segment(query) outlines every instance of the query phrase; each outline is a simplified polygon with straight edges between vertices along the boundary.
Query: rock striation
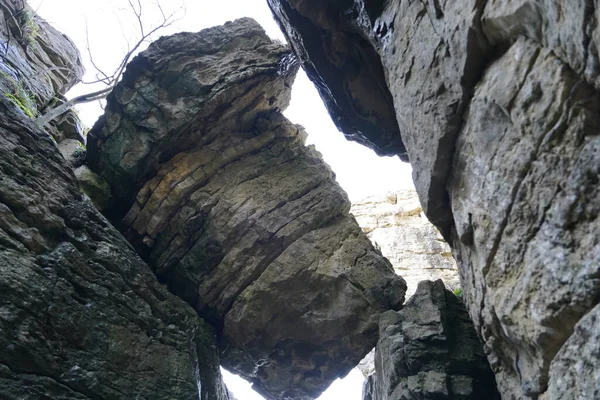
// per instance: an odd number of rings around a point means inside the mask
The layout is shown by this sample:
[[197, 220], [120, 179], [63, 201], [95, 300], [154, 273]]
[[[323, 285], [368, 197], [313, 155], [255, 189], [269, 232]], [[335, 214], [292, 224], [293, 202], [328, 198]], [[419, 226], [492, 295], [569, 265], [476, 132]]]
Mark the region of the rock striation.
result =
[[[0, 398], [5, 399], [126, 399], [134, 398], [227, 400], [227, 394], [221, 379], [215, 330], [196, 315], [194, 310], [164, 288], [119, 232], [101, 215], [80, 191], [75, 176], [48, 133], [34, 126], [13, 92], [5, 91], [0, 100]], [[70, 88], [82, 74], [79, 54], [70, 41], [33, 14], [25, 19], [22, 13], [32, 13], [14, 1], [0, 1], [3, 53], [0, 77], [0, 87], [10, 91], [17, 87], [34, 103], [33, 110]]]
[[381, 316], [379, 340], [376, 348], [375, 363], [376, 373], [368, 377], [364, 385], [363, 400], [444, 399], [500, 399], [495, 383], [494, 376], [486, 360], [481, 343], [478, 338], [463, 302], [445, 288], [442, 281], [421, 281], [416, 292], [400, 312], [388, 311]]
[[460, 289], [457, 267], [450, 248], [437, 229], [425, 218], [417, 193], [413, 190], [406, 190], [379, 196], [373, 196], [352, 204], [351, 211], [360, 226], [374, 244], [392, 264], [397, 274], [401, 276], [407, 283], [407, 297], [415, 293], [419, 282], [425, 280], [434, 280], [441, 279], [450, 290]]
[[349, 212], [350, 202], [317, 151], [304, 145], [304, 129], [287, 121], [280, 112], [289, 102], [291, 85], [299, 64], [287, 47], [272, 41], [253, 20], [243, 19], [197, 33], [183, 33], [159, 39], [131, 62], [122, 81], [108, 99], [105, 115], [89, 133], [88, 166], [110, 183], [116, 207], [107, 213], [165, 284], [219, 330], [222, 365], [253, 382], [255, 389], [269, 399], [314, 399], [335, 379], [348, 373], [376, 343], [379, 314], [390, 309], [400, 309], [407, 286], [384, 257], [372, 245]]
[[[574, 345], [597, 335], [599, 327], [591, 324], [600, 295], [600, 234], [598, 217], [600, 200], [599, 72], [600, 8], [594, 1], [533, 0], [444, 2], [390, 1], [324, 1], [317, 4], [298, 0], [270, 0], [271, 7], [296, 51], [309, 56], [303, 60], [310, 77], [320, 86], [337, 85], [337, 81], [316, 78], [320, 71], [310, 59], [312, 48], [328, 42], [329, 60], [347, 56], [347, 47], [358, 48], [344, 35], [350, 25], [359, 31], [377, 53], [391, 94], [404, 146], [413, 167], [413, 178], [426, 215], [450, 243], [457, 263], [467, 306], [492, 366], [503, 398], [570, 398], [573, 392], [592, 399], [597, 391], [600, 360], [593, 351], [580, 362], [594, 366], [556, 381], [551, 381], [580, 360]], [[357, 105], [368, 99], [357, 90], [339, 99]], [[378, 69], [372, 58], [365, 62], [357, 55], [349, 60], [361, 68]], [[302, 30], [310, 28], [323, 40], [303, 40]]]

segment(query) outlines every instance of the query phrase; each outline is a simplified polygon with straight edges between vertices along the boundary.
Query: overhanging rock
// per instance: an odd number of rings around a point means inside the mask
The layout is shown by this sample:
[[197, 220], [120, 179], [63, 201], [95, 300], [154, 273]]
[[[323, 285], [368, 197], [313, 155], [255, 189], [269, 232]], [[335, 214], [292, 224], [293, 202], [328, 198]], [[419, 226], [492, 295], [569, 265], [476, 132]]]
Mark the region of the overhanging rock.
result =
[[349, 213], [350, 202], [317, 151], [304, 145], [305, 131], [285, 119], [279, 112], [289, 103], [291, 85], [298, 66], [289, 48], [271, 41], [253, 20], [243, 19], [194, 34], [179, 34], [159, 40], [132, 61], [122, 82], [108, 100], [106, 116], [90, 132], [88, 160], [91, 168], [108, 180], [122, 207], [112, 214], [126, 236], [153, 268], [159, 278], [220, 330], [222, 364], [252, 381], [256, 390], [271, 399], [311, 399], [316, 397], [335, 379], [346, 374], [376, 344], [378, 315], [387, 310], [399, 308], [403, 302], [406, 284], [372, 245]]

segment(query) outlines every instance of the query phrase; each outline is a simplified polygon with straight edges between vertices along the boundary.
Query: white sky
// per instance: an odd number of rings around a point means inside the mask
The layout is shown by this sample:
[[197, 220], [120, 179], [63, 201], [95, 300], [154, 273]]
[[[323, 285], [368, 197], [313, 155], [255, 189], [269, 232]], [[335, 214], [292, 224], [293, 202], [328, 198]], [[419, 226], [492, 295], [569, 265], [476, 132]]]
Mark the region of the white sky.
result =
[[[346, 140], [333, 124], [315, 88], [301, 70], [293, 87], [291, 106], [283, 113], [293, 122], [303, 125], [309, 134], [308, 144], [314, 144], [334, 171], [341, 186], [346, 190], [353, 201], [394, 190], [413, 187], [409, 165], [394, 157], [379, 157], [372, 151], [358, 144]], [[127, 51], [126, 36], [137, 38], [137, 28], [126, 0], [28, 0], [29, 4], [44, 18], [74, 41], [81, 51], [88, 74], [85, 80], [92, 80], [96, 77], [86, 52], [86, 21], [88, 27], [90, 44], [96, 64], [106, 71], [113, 71]], [[184, 17], [171, 27], [160, 31], [161, 36], [181, 31], [196, 31], [242, 17], [251, 17], [258, 21], [272, 38], [284, 39], [268, 8], [266, 0], [183, 0], [186, 10]], [[321, 396], [320, 400], [361, 400], [362, 374], [355, 369], [343, 380], [338, 380]], [[230, 390], [241, 400], [263, 399], [249, 388], [249, 384], [233, 375], [225, 373], [226, 382]], [[91, 127], [102, 112], [97, 102], [77, 107], [85, 124]], [[158, 15], [153, 0], [141, 0], [149, 26]], [[89, 86], [80, 85], [71, 91], [70, 96], [91, 91]], [[167, 7], [177, 8], [180, 0], [163, 0], [162, 4], [168, 13]]]

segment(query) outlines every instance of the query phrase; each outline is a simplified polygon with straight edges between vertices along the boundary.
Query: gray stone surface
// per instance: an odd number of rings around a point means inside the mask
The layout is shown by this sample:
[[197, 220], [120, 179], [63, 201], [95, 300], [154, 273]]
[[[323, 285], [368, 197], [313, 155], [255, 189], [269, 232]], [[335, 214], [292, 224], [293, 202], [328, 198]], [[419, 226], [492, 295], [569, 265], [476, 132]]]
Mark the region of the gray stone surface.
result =
[[424, 280], [433, 280], [442, 279], [447, 288], [452, 291], [460, 287], [457, 267], [449, 246], [443, 239], [440, 233], [427, 219], [424, 214], [416, 192], [412, 190], [405, 190], [367, 198], [352, 204], [351, 212], [363, 230], [375, 245], [392, 264], [397, 274], [403, 277], [407, 283], [407, 297], [411, 296], [416, 290], [418, 283]]
[[[374, 2], [320, 2], [314, 9], [325, 8], [350, 20], [331, 27], [332, 21], [310, 20], [330, 32], [343, 31], [349, 22], [361, 27], [381, 57], [397, 114], [397, 118], [413, 169], [413, 178], [426, 215], [448, 239], [458, 263], [466, 303], [496, 376], [503, 399], [548, 397], [549, 371], [570, 358], [554, 359], [572, 336], [578, 321], [597, 305], [599, 297], [600, 245], [598, 213], [600, 169], [599, 136], [598, 2], [557, 0], [517, 1], [422, 2], [395, 0], [374, 8]], [[595, 365], [578, 380], [572, 380], [574, 392], [593, 399], [595, 392], [590, 377], [598, 375], [599, 362], [592, 351], [588, 363]], [[355, 56], [355, 63], [368, 65]], [[309, 7], [309, 2], [295, 1]]]
[[272, 41], [253, 20], [243, 19], [194, 34], [179, 34], [158, 40], [131, 62], [123, 81], [108, 100], [107, 113], [89, 134], [88, 159], [90, 167], [111, 184], [115, 198], [123, 208], [115, 221], [171, 291], [184, 299], [220, 330], [222, 365], [251, 381], [255, 389], [270, 399], [314, 399], [337, 377], [346, 375], [373, 347], [377, 339], [377, 323], [381, 312], [402, 306], [406, 285], [385, 258], [374, 248], [349, 212], [350, 202], [316, 149], [304, 145], [306, 132], [283, 117], [279, 110], [287, 106], [297, 64], [289, 49]]
[[0, 80], [3, 93], [14, 93], [19, 87], [23, 90], [26, 96], [31, 98], [33, 103], [33, 111], [41, 110], [58, 95], [65, 93], [82, 78], [84, 71], [80, 58], [79, 52], [70, 39], [56, 30], [34, 12], [24, 1], [0, 0], [0, 35], [1, 41], [0, 52], [2, 56], [0, 62], [0, 73], [4, 79]]
[[375, 356], [376, 373], [365, 382], [363, 393], [363, 400], [454, 399], [487, 399], [491, 400], [500, 398], [495, 385], [494, 376], [486, 360], [481, 343], [468, 316], [465, 306], [460, 299], [444, 288], [443, 281], [421, 281], [415, 294], [400, 312], [390, 311], [383, 314], [380, 323], [380, 333]]
[[157, 399], [192, 398], [226, 399], [221, 381], [214, 329], [199, 319], [191, 308], [160, 285], [148, 267], [133, 251], [124, 239], [80, 193], [75, 178], [47, 134], [26, 123], [2, 100], [0, 107], [0, 316], [0, 396], [4, 399], [98, 399], [103, 398], [126, 399], [141, 397]]

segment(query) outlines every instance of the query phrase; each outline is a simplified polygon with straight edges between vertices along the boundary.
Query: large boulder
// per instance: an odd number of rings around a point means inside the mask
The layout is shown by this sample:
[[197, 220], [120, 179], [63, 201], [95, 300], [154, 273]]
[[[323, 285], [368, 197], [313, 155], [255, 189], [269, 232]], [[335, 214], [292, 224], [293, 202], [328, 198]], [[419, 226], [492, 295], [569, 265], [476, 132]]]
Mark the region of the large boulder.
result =
[[[550, 376], [572, 364], [569, 347], [597, 334], [597, 328], [585, 323], [600, 298], [600, 234], [598, 229], [600, 164], [598, 129], [600, 120], [599, 75], [600, 13], [597, 1], [534, 0], [444, 2], [390, 1], [332, 1], [271, 0], [273, 10], [296, 49], [312, 45], [313, 41], [304, 42], [298, 26], [312, 25], [315, 32], [342, 40], [349, 24], [359, 28], [379, 55], [413, 171], [414, 181], [426, 215], [449, 241], [458, 264], [468, 310], [482, 339], [503, 397], [513, 399], [548, 396]], [[594, 398], [591, 382], [600, 370], [596, 352], [585, 354], [589, 368], [581, 370], [577, 378], [569, 380], [584, 397]], [[330, 47], [330, 58], [345, 57], [344, 43]], [[359, 69], [374, 64], [354, 57]], [[317, 18], [323, 9], [339, 19]], [[553, 394], [559, 386], [552, 382]], [[317, 85], [329, 85], [317, 79]]]
[[159, 39], [132, 61], [120, 85], [108, 99], [105, 115], [89, 134], [88, 164], [111, 184], [114, 201], [120, 205], [110, 216], [163, 282], [220, 330], [222, 365], [254, 382], [254, 388], [270, 399], [314, 399], [334, 380], [350, 371], [376, 343], [379, 314], [402, 306], [406, 285], [383, 256], [372, 245], [349, 212], [350, 202], [318, 152], [304, 144], [306, 135], [302, 127], [290, 123], [280, 112], [289, 103], [291, 87], [298, 65], [289, 48], [270, 40], [259, 25], [249, 19], [242, 19], [196, 33], [179, 34]]
[[375, 354], [376, 373], [369, 377], [364, 386], [363, 400], [400, 400], [417, 399], [428, 400], [451, 399], [476, 400], [483, 399], [496, 400], [500, 399], [495, 383], [494, 376], [485, 357], [482, 344], [479, 340], [462, 300], [447, 290], [442, 281], [421, 281], [415, 294], [400, 312], [389, 311], [383, 314], [380, 323], [380, 335]]

